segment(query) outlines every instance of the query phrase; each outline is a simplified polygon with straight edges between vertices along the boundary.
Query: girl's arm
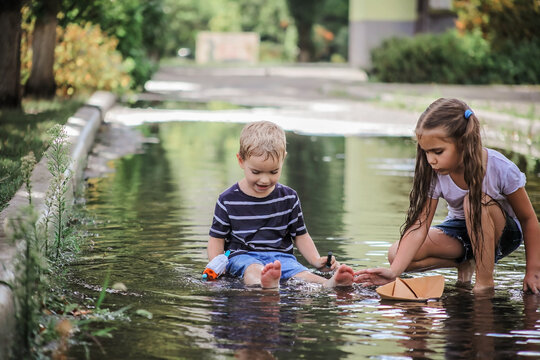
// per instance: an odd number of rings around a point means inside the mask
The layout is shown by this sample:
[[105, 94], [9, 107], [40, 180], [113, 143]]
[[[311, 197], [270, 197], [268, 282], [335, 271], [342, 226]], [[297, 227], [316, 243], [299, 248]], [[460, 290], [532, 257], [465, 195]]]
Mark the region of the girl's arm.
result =
[[295, 243], [297, 248], [305, 259], [314, 267], [321, 271], [331, 271], [335, 269], [339, 264], [335, 259], [335, 257], [332, 257], [332, 264], [330, 268], [325, 267], [327, 257], [321, 257], [309, 233], [306, 233], [302, 235], [296, 236]]
[[[418, 219], [425, 219], [425, 221], [421, 222], [417, 220], [415, 224], [409, 228], [400, 241], [397, 251], [389, 269], [387, 268], [377, 268], [360, 270], [355, 273], [355, 282], [359, 282], [365, 285], [383, 285], [394, 280], [399, 276], [407, 269], [425, 240], [426, 238], [438, 204], [438, 199], [430, 199]], [[429, 208], [429, 214], [426, 218], [426, 214]]]
[[211, 237], [210, 238], [207, 245], [207, 252], [209, 261], [213, 260], [212, 259], [220, 254], [224, 253], [224, 248], [225, 240], [221, 238], [217, 238]]
[[530, 291], [536, 294], [540, 293], [540, 226], [536, 215], [526, 191], [523, 187], [506, 197], [508, 200], [520, 222], [522, 227], [526, 254], [526, 272], [523, 285], [523, 291]]

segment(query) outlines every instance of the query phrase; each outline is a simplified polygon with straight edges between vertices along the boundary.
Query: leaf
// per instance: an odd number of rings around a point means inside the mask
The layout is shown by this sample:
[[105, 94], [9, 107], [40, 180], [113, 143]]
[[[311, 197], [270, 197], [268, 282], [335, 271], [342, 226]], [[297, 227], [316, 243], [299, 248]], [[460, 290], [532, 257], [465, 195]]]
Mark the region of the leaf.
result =
[[107, 337], [112, 338], [112, 334], [110, 334], [110, 333], [117, 328], [113, 327], [109, 327], [107, 328], [102, 329], [92, 332], [91, 334], [94, 336], [103, 337]]
[[153, 317], [153, 314], [150, 312], [146, 310], [142, 309], [138, 309], [137, 311], [136, 309], [136, 314], [147, 318], [150, 319], [154, 318]]

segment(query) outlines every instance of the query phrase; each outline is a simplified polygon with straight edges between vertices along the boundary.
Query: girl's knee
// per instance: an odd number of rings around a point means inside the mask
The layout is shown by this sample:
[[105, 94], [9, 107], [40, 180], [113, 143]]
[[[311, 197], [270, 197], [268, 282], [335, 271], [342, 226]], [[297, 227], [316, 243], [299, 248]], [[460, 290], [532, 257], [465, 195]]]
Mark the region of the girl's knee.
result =
[[392, 264], [396, 255], [399, 242], [396, 242], [389, 248], [387, 256], [389, 263]]

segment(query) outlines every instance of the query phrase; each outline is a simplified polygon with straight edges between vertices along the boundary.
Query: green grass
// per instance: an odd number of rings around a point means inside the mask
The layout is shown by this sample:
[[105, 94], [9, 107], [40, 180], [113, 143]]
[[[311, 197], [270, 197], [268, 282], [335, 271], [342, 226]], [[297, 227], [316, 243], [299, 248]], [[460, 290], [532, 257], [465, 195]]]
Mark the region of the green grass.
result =
[[47, 130], [56, 124], [65, 124], [68, 118], [74, 114], [84, 101], [80, 99], [73, 99], [69, 100], [37, 101], [23, 101], [23, 111], [8, 110], [0, 109], [0, 210], [4, 209], [15, 193], [20, 187], [23, 181], [20, 169], [21, 165], [21, 158], [32, 151], [38, 161], [42, 158], [44, 151], [48, 148]]

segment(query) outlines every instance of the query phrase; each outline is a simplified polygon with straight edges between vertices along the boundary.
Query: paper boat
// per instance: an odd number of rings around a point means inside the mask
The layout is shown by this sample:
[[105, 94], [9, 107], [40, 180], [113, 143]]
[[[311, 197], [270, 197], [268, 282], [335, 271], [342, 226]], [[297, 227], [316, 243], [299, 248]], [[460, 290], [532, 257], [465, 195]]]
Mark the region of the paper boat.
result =
[[430, 276], [406, 279], [398, 278], [394, 281], [385, 285], [378, 287], [376, 290], [382, 299], [393, 300], [416, 301], [426, 301], [429, 299], [437, 299], [441, 297], [444, 289], [445, 280], [442, 275], [438, 275], [434, 276]]

